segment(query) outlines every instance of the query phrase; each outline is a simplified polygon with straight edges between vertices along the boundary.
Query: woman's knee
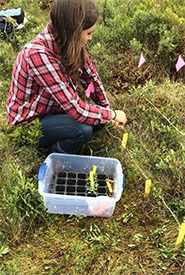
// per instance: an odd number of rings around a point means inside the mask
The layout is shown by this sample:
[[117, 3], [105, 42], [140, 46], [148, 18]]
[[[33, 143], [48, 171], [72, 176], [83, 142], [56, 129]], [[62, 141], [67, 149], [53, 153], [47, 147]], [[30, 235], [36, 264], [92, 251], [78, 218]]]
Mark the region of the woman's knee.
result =
[[61, 116], [52, 116], [45, 118], [41, 121], [41, 125], [43, 136], [40, 140], [40, 145], [44, 147], [47, 147], [54, 143], [58, 141], [62, 141], [66, 143], [75, 143], [83, 145], [84, 144], [89, 140], [92, 134], [93, 130], [93, 126], [91, 125], [81, 123], [72, 119], [67, 115], [63, 115]]
[[80, 126], [80, 129], [83, 134], [85, 143], [89, 140], [92, 134], [93, 130], [93, 126], [92, 125], [84, 124], [83, 124], [81, 128]]

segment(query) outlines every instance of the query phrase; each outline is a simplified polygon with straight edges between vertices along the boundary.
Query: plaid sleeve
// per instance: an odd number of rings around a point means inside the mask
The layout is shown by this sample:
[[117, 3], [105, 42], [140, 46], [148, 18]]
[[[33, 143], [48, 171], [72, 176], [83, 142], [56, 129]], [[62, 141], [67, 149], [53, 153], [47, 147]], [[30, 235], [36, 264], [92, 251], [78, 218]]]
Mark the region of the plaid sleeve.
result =
[[82, 101], [75, 91], [73, 90], [69, 84], [68, 78], [58, 58], [50, 53], [49, 53], [45, 49], [37, 51], [30, 49], [30, 54], [28, 60], [28, 71], [30, 75], [38, 84], [38, 85], [43, 87], [63, 109], [72, 117], [76, 120], [84, 123], [93, 125], [98, 124], [107, 124], [111, 119], [111, 110], [104, 107], [99, 106], [95, 106], [91, 104], [86, 103]]
[[106, 108], [110, 108], [110, 105], [106, 94], [101, 80], [95, 68], [92, 64], [90, 59], [88, 55], [86, 55], [87, 61], [86, 66], [83, 68], [81, 68], [81, 73], [80, 77], [81, 83], [85, 90], [92, 81], [95, 89], [95, 92], [90, 94], [91, 97], [93, 101], [97, 104]]

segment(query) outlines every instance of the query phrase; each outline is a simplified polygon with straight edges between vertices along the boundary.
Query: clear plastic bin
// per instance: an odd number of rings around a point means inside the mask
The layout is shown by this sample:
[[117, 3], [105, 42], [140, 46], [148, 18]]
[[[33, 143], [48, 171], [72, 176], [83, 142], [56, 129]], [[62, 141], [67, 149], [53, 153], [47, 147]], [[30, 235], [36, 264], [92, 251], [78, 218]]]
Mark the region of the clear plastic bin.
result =
[[[116, 159], [110, 158], [99, 157], [81, 156], [77, 155], [53, 153], [49, 155], [41, 166], [38, 173], [39, 191], [43, 198], [45, 207], [47, 208], [47, 212], [51, 213], [70, 214], [76, 215], [95, 216], [109, 217], [113, 214], [116, 202], [120, 199], [124, 186], [124, 179], [120, 162]], [[96, 169], [96, 180], [97, 188], [93, 192], [90, 186], [89, 175], [95, 165]], [[108, 182], [106, 181], [111, 181], [111, 190]]]

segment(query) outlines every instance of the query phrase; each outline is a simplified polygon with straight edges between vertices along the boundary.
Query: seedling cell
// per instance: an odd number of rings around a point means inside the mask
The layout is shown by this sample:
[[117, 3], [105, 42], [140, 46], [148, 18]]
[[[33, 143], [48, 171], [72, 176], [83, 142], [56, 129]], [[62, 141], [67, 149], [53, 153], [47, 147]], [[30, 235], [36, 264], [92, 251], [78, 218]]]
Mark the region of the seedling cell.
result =
[[83, 180], [77, 180], [77, 185], [81, 186], [85, 186], [87, 183], [87, 181]]

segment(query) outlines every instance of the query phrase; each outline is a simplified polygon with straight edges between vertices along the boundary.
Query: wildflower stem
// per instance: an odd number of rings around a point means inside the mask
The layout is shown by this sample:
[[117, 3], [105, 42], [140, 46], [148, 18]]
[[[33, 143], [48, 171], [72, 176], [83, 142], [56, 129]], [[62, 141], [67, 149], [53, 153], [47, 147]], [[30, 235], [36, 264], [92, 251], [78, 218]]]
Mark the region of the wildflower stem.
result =
[[177, 223], [180, 229], [180, 224], [177, 218], [170, 208], [169, 208], [164, 199], [161, 195], [159, 197], [162, 201], [165, 206], [169, 211], [172, 215]]

